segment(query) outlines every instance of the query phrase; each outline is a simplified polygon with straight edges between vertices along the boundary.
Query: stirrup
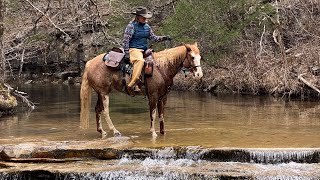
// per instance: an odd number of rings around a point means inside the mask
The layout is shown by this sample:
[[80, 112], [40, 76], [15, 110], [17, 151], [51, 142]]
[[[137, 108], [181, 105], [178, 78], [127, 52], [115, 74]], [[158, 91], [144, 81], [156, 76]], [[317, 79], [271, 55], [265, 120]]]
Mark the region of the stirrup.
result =
[[134, 88], [134, 92], [136, 93], [140, 93], [141, 91], [141, 90], [138, 85], [135, 85]]

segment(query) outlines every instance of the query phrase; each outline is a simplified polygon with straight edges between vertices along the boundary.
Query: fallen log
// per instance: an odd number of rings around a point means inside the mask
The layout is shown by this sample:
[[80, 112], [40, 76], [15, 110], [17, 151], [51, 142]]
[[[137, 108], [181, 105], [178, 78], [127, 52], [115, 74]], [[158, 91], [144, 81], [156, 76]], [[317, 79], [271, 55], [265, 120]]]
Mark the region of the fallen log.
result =
[[308, 86], [316, 91], [320, 94], [320, 90], [315, 86], [311, 83], [302, 77], [304, 74], [299, 74], [298, 77], [299, 81], [300, 80]]

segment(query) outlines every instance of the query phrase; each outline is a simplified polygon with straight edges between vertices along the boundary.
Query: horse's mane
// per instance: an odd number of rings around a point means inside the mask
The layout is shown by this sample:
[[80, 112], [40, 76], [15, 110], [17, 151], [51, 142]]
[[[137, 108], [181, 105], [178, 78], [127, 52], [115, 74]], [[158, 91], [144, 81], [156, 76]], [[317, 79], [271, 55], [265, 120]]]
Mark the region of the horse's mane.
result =
[[186, 50], [185, 46], [179, 46], [177, 47], [168, 49], [162, 50], [164, 51], [157, 52], [154, 54], [155, 60], [161, 67], [168, 66], [171, 64], [175, 64], [180, 63], [176, 61], [180, 61], [184, 59], [185, 59], [186, 51]]

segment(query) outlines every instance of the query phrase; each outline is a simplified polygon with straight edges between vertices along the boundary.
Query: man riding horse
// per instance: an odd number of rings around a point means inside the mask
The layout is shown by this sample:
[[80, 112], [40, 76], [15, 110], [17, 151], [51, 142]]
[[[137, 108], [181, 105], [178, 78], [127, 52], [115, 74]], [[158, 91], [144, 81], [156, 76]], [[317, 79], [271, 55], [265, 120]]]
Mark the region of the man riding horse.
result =
[[123, 46], [125, 53], [125, 61], [130, 61], [133, 65], [133, 71], [132, 75], [131, 80], [127, 86], [127, 93], [131, 96], [133, 96], [141, 91], [139, 87], [135, 84], [139, 78], [144, 65], [143, 53], [147, 50], [148, 46], [148, 39], [158, 42], [167, 40], [171, 40], [169, 36], [159, 36], [155, 35], [151, 27], [147, 23], [147, 19], [152, 18], [152, 13], [144, 7], [138, 7], [135, 12], [131, 13], [135, 15], [135, 18], [127, 26], [124, 33]]
[[[155, 36], [150, 27], [145, 20], [153, 15], [145, 8], [139, 8], [132, 14], [136, 15], [135, 20], [128, 24], [124, 37], [124, 49], [126, 53], [127, 60], [134, 64], [132, 79], [128, 86], [123, 83], [123, 72], [119, 70], [115, 70], [113, 66], [112, 67], [106, 66], [106, 61], [104, 61], [105, 53], [98, 55], [86, 63], [82, 77], [80, 95], [81, 100], [80, 127], [85, 129], [89, 127], [90, 110], [91, 100], [91, 93], [92, 89], [96, 92], [98, 96], [95, 108], [97, 130], [104, 138], [108, 133], [102, 128], [101, 116], [103, 115], [111, 131], [113, 131], [114, 136], [122, 135], [115, 127], [110, 117], [109, 107], [110, 93], [114, 90], [121, 92], [125, 89], [130, 91], [128, 95], [134, 95], [134, 86], [139, 77], [144, 64], [143, 54], [147, 47], [147, 39], [158, 41], [162, 41], [170, 39], [168, 36]], [[201, 64], [201, 58], [200, 51], [198, 47], [198, 43], [190, 44], [183, 44], [179, 46], [161, 51], [153, 53], [153, 60], [155, 64], [152, 75], [145, 78], [146, 96], [148, 97], [150, 117], [150, 129], [153, 138], [157, 136], [155, 125], [155, 121], [158, 115], [160, 127], [160, 134], [165, 134], [164, 117], [164, 108], [166, 104], [169, 91], [173, 84], [173, 80], [176, 74], [180, 72], [182, 68], [188, 69], [193, 75], [195, 79], [201, 79], [203, 75]]]

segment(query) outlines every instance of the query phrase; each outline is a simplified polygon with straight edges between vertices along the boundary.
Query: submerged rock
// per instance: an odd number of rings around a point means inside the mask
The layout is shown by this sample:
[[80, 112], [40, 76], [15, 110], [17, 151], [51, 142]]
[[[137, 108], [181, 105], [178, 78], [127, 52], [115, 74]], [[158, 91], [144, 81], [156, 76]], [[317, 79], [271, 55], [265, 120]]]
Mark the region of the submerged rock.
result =
[[117, 137], [103, 140], [87, 141], [56, 141], [36, 142], [32, 142], [17, 144], [9, 144], [0, 146], [0, 161], [8, 161], [19, 162], [23, 161], [27, 162], [34, 161], [34, 162], [51, 161], [47, 159], [53, 159], [52, 162], [54, 162], [58, 159], [82, 158], [99, 159], [115, 159], [119, 158], [120, 154], [120, 150], [125, 149], [132, 146], [132, 143], [129, 138], [125, 137]]

